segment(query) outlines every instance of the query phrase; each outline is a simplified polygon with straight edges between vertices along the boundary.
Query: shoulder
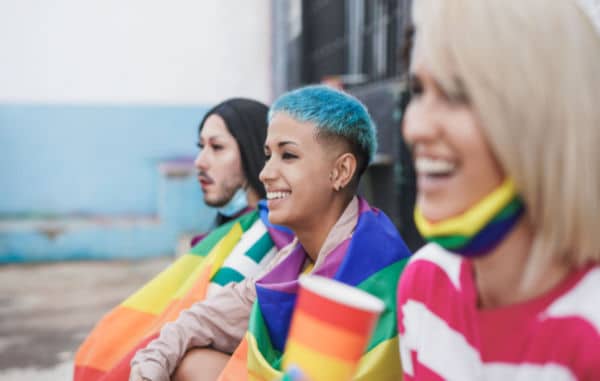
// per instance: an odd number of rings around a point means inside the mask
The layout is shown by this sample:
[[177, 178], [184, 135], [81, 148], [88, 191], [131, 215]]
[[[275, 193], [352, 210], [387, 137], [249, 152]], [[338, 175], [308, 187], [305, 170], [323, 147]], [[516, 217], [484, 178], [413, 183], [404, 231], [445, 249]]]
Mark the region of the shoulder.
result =
[[548, 318], [563, 319], [573, 319], [583, 324], [596, 333], [598, 340], [600, 340], [600, 305], [598, 295], [600, 291], [600, 266], [595, 266], [584, 271], [579, 280], [566, 292], [554, 300], [546, 310], [544, 315]]
[[460, 289], [460, 279], [462, 266], [464, 261], [461, 257], [446, 250], [436, 244], [430, 243], [419, 250], [412, 256], [400, 280], [400, 287], [411, 285], [421, 287], [427, 285], [433, 285], [439, 282], [447, 282], [456, 289]]

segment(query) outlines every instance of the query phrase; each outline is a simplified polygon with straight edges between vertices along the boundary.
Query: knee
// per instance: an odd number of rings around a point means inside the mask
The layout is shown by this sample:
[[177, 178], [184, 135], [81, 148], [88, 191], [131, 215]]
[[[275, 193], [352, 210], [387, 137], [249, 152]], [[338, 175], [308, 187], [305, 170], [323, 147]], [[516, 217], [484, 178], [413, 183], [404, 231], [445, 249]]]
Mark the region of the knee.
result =
[[194, 348], [187, 352], [172, 376], [172, 381], [198, 381], [217, 380], [221, 372], [229, 360], [230, 356], [226, 354], [210, 348]]

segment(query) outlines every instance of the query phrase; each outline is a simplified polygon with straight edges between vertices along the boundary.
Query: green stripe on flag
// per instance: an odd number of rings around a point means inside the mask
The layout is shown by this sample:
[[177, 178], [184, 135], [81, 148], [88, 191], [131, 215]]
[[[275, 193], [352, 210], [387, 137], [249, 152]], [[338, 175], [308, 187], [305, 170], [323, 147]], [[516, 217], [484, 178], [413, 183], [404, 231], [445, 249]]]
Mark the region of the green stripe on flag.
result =
[[266, 232], [261, 238], [257, 240], [254, 245], [244, 254], [249, 257], [256, 263], [260, 263], [265, 256], [271, 249], [274, 245], [274, 244], [268, 232]]
[[400, 275], [407, 263], [409, 258], [406, 258], [390, 265], [380, 270], [359, 284], [357, 287], [379, 298], [384, 302], [386, 306], [390, 306], [392, 308], [386, 308], [382, 314], [370, 341], [367, 351], [369, 351], [380, 343], [393, 337], [397, 336], [397, 316], [396, 293], [396, 288]]
[[493, 222], [495, 222], [506, 219], [514, 215], [519, 208], [522, 207], [522, 201], [517, 197], [510, 202], [493, 220]]
[[430, 237], [430, 241], [434, 242], [445, 248], [452, 249], [456, 248], [461, 247], [467, 243], [471, 237], [467, 237], [459, 235], [454, 235], [450, 236]]
[[[441, 246], [451, 250], [462, 247], [468, 243], [474, 236], [454, 235], [449, 235], [447, 236], [431, 237], [429, 240], [440, 245]], [[502, 221], [511, 217], [516, 213], [518, 209], [522, 207], [522, 201], [518, 198], [516, 198], [508, 204], [490, 223], [496, 223]]]
[[255, 302], [252, 309], [250, 317], [248, 330], [256, 340], [258, 349], [263, 357], [273, 369], [279, 370], [280, 368], [282, 357], [282, 353], [274, 348], [270, 339], [270, 334], [268, 331], [259, 306], [257, 302]]
[[232, 282], [239, 282], [244, 279], [243, 275], [237, 271], [231, 268], [226, 267], [222, 267], [214, 276], [211, 280], [211, 282], [224, 286]]
[[251, 226], [255, 223], [259, 216], [258, 210], [254, 211], [246, 214], [240, 217], [238, 220], [239, 221], [243, 231], [245, 232], [249, 230]]

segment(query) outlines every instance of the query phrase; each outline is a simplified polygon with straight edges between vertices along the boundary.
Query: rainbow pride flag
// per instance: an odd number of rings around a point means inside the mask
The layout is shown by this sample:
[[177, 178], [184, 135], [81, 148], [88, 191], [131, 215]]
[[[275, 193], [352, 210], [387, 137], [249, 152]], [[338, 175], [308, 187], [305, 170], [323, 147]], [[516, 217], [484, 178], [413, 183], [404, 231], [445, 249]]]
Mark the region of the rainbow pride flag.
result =
[[[411, 254], [394, 226], [385, 214], [369, 206], [364, 200], [360, 199], [358, 224], [351, 238], [344, 241], [329, 254], [323, 264], [314, 274], [335, 279], [363, 290], [381, 299], [387, 305], [379, 320], [366, 350], [361, 359], [354, 380], [396, 381], [402, 378], [397, 337], [395, 289], [400, 275]], [[248, 333], [220, 378], [221, 381], [245, 380], [260, 381], [270, 381], [282, 379], [281, 362], [299, 286], [297, 280], [307, 256], [301, 246], [297, 246], [293, 252], [269, 274], [257, 282], [257, 299], [251, 315]], [[323, 367], [338, 366], [344, 361], [343, 354], [326, 359], [321, 356], [315, 358]]]
[[489, 251], [503, 239], [515, 226], [525, 211], [525, 207], [512, 179], [508, 178], [498, 188], [460, 215], [434, 223], [427, 221], [417, 205], [414, 215], [415, 222], [420, 232], [427, 241], [436, 243], [448, 250], [468, 256], [475, 256]]
[[130, 360], [138, 349], [145, 347], [151, 340], [157, 337], [163, 325], [176, 319], [181, 311], [204, 298], [230, 282], [238, 282], [248, 276], [254, 275], [270, 260], [277, 250], [291, 241], [292, 237], [290, 232], [270, 225], [267, 219], [268, 212], [265, 204], [261, 203], [257, 209], [215, 229], [187, 253], [181, 257], [139, 290], [103, 317], [80, 347], [75, 358], [74, 381], [128, 381]]

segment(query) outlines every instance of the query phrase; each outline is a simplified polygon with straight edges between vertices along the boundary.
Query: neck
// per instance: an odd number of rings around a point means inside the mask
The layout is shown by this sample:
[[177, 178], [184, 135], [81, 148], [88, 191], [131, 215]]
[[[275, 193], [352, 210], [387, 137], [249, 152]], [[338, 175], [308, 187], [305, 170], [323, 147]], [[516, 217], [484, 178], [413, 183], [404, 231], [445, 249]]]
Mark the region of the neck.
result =
[[298, 227], [293, 227], [292, 229], [308, 256], [315, 262], [323, 245], [332, 229], [339, 219], [352, 199], [354, 195], [346, 195], [341, 194], [333, 198], [323, 212], [315, 215], [314, 221], [307, 222], [306, 224]]
[[[568, 267], [555, 262], [547, 261], [541, 263], [533, 261], [531, 254], [534, 232], [526, 217], [522, 217], [521, 220], [502, 242], [489, 254], [472, 260], [475, 279], [478, 295], [478, 303], [481, 308], [494, 308], [524, 302], [544, 294], [559, 284], [568, 273]], [[532, 279], [529, 274], [537, 274]], [[540, 264], [544, 268], [539, 268]]]
[[247, 202], [249, 207], [255, 209], [260, 199], [260, 198], [258, 194], [253, 188], [249, 186], [247, 190]]

